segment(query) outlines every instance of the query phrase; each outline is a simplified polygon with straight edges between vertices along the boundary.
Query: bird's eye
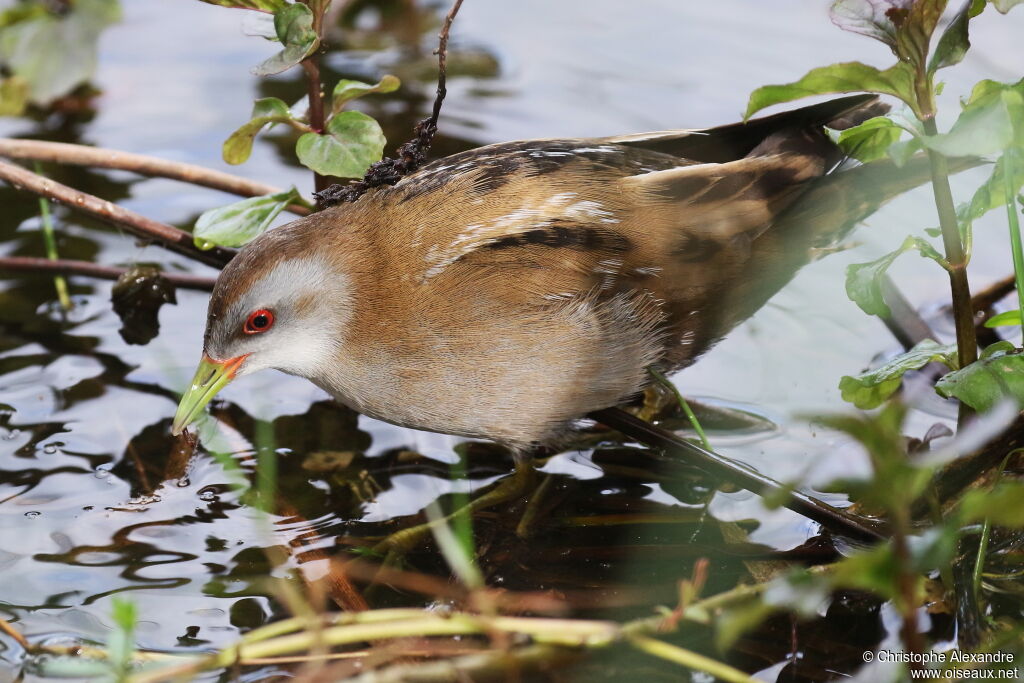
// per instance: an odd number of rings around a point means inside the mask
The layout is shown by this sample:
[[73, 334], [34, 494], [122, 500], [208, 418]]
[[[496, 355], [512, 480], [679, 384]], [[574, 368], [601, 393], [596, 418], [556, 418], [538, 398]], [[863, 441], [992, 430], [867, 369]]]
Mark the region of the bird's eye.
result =
[[243, 328], [244, 334], [255, 334], [267, 331], [273, 326], [274, 320], [274, 316], [272, 312], [266, 309], [258, 309], [250, 314]]

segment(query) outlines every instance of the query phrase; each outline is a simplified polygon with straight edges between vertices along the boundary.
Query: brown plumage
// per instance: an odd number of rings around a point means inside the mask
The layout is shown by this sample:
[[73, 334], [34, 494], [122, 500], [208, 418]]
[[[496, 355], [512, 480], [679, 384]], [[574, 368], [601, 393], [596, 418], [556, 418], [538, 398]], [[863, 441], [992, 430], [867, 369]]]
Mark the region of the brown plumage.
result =
[[[215, 365], [234, 358], [240, 375], [270, 366], [308, 378], [348, 405], [376, 418], [415, 428], [496, 440], [520, 449], [551, 441], [587, 412], [621, 403], [649, 383], [649, 365], [668, 372], [686, 366], [761, 305], [807, 258], [810, 246], [839, 227], [807, 215], [793, 221], [807, 192], [829, 193], [827, 176], [843, 158], [821, 126], [839, 119], [845, 127], [885, 110], [874, 98], [857, 95], [745, 123], [701, 131], [679, 131], [598, 139], [540, 140], [491, 145], [435, 161], [393, 187], [372, 190], [354, 203], [337, 206], [270, 231], [249, 244], [222, 272], [210, 303], [205, 352]], [[273, 314], [267, 330], [244, 329], [255, 310]], [[185, 398], [174, 426], [179, 430], [199, 410]], [[191, 393], [203, 394], [199, 409], [212, 395], [200, 372]]]

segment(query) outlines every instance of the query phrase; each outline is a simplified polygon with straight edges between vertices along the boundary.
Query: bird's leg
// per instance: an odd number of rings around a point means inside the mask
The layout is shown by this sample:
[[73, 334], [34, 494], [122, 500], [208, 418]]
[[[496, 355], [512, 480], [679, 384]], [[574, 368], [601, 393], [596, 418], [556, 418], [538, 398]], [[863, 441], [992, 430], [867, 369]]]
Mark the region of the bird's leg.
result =
[[386, 564], [400, 557], [414, 548], [431, 534], [431, 529], [440, 524], [448, 524], [458, 515], [474, 513], [524, 496], [531, 487], [536, 477], [532, 458], [528, 456], [515, 456], [515, 470], [513, 474], [502, 479], [495, 487], [471, 501], [465, 506], [441, 518], [401, 530], [387, 536], [374, 547], [374, 551], [386, 555]]

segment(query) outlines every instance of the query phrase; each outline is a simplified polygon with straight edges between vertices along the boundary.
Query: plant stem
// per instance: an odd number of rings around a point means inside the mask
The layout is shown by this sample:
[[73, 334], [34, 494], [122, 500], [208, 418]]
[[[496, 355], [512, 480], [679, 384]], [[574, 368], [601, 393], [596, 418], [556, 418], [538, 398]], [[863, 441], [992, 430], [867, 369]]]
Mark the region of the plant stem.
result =
[[[313, 30], [316, 34], [319, 44], [316, 50], [301, 62], [307, 81], [307, 93], [309, 108], [309, 124], [316, 133], [322, 134], [326, 126], [324, 96], [319, 64], [323, 38], [323, 22], [322, 7], [319, 12], [311, 2], [303, 1], [313, 12]], [[314, 172], [314, 183], [316, 192], [324, 191], [331, 184], [329, 177]]]
[[662, 385], [672, 392], [694, 429], [701, 443], [705, 449], [711, 450], [711, 446], [699, 421], [688, 403], [674, 383], [673, 383], [662, 373], [653, 367], [649, 367], [648, 371]]
[[702, 671], [718, 679], [732, 683], [755, 683], [756, 679], [729, 665], [691, 651], [648, 636], [634, 636], [628, 640], [636, 648], [646, 653], [686, 667], [694, 671]]
[[[99, 265], [91, 262], [72, 260], [55, 260], [33, 257], [0, 257], [0, 271], [9, 271], [48, 272], [64, 274], [79, 275], [101, 279], [116, 280], [128, 270], [123, 268]], [[161, 276], [176, 288], [211, 291], [216, 281], [214, 278], [178, 273], [161, 272]]]
[[1013, 181], [1014, 175], [1014, 154], [1013, 150], [1007, 150], [1002, 157], [1003, 166], [1004, 188], [1015, 278], [1018, 302], [1018, 308], [1020, 312], [1022, 329], [1024, 329], [1024, 249], [1022, 243], [1017, 210], [1016, 194]]
[[191, 234], [167, 224], [152, 219], [91, 195], [46, 178], [14, 164], [0, 160], [0, 179], [15, 187], [62, 203], [71, 208], [123, 229], [140, 238], [153, 241], [170, 250], [192, 259], [218, 268], [224, 265], [237, 253], [232, 249], [217, 247], [204, 251], [195, 247]]
[[[44, 242], [48, 260], [54, 262], [59, 260], [52, 217], [48, 200], [44, 197], [38, 198], [42, 223]], [[55, 288], [60, 304], [65, 311], [71, 310], [72, 304], [68, 292], [66, 279], [61, 274], [55, 274], [53, 279]], [[37, 162], [36, 167], [37, 174], [40, 170]]]
[[[124, 170], [146, 176], [167, 178], [247, 197], [279, 193], [281, 189], [271, 185], [191, 164], [166, 160], [155, 157], [115, 150], [75, 144], [8, 138], [0, 138], [0, 157], [82, 166]], [[306, 215], [311, 212], [308, 207], [293, 205], [287, 209], [298, 215]]]
[[[977, 341], [974, 320], [974, 313], [966, 270], [967, 258], [958, 227], [955, 207], [949, 182], [949, 169], [947, 161], [943, 155], [929, 148], [927, 152], [931, 170], [933, 192], [941, 229], [946, 259], [950, 266], [949, 273], [954, 320], [957, 340], [959, 366], [965, 367], [977, 359]], [[926, 117], [922, 122], [927, 135], [934, 136], [938, 131], [933, 117]]]
[[[916, 599], [918, 575], [913, 568], [907, 537], [909, 526], [909, 510], [903, 509], [893, 515], [893, 533], [892, 537], [893, 551], [897, 564], [896, 587], [900, 597], [897, 603], [899, 605], [902, 619], [900, 634], [904, 649], [913, 654], [921, 654], [924, 649], [924, 644], [919, 628]], [[922, 664], [912, 662], [908, 665], [912, 668], [920, 669]]]

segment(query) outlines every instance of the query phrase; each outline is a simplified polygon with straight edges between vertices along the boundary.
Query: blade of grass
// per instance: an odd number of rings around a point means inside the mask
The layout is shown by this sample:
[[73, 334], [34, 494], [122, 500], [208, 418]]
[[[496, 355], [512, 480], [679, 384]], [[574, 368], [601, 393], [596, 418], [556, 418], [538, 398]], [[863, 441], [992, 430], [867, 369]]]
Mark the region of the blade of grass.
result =
[[1019, 222], [1017, 214], [1017, 202], [1013, 185], [1014, 172], [1013, 165], [1013, 151], [1009, 150], [1003, 155], [1004, 173], [1004, 186], [1013, 263], [1018, 299], [1018, 306], [1021, 313], [1022, 328], [1024, 326], [1024, 249], [1022, 245]]
[[674, 383], [672, 383], [664, 374], [652, 367], [647, 368], [651, 375], [661, 384], [673, 393], [682, 409], [693, 427], [701, 443], [704, 448], [710, 450], [711, 446], [702, 427], [693, 411]]
[[732, 683], [755, 683], [756, 679], [733, 667], [697, 653], [648, 636], [633, 636], [628, 641], [636, 648], [648, 654], [683, 666], [695, 671], [702, 671], [718, 679]]
[[[59, 256], [54, 231], [52, 216], [48, 199], [40, 195], [38, 199], [42, 224], [42, 230], [47, 258], [51, 261], [59, 261]], [[65, 311], [69, 310], [73, 307], [68, 292], [67, 283], [64, 275], [54, 275], [54, 284], [59, 303]], [[39, 162], [35, 164], [35, 173], [42, 174]]]

